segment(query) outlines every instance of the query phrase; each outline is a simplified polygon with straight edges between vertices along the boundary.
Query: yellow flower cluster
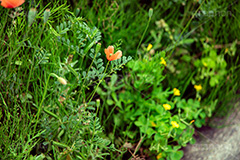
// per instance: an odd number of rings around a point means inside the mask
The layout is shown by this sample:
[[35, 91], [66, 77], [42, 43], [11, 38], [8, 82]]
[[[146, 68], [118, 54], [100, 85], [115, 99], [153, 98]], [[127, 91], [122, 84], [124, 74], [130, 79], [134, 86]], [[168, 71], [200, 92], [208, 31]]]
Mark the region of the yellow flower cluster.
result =
[[173, 91], [175, 93], [172, 93], [176, 96], [180, 96], [180, 90], [179, 90], [176, 88], [174, 88]]
[[173, 127], [174, 128], [179, 128], [179, 125], [176, 121], [172, 121], [171, 124]]
[[147, 48], [147, 51], [151, 51], [149, 50], [153, 47], [152, 44], [149, 44]]
[[166, 110], [170, 110], [171, 108], [172, 107], [168, 104], [163, 104], [164, 109]]
[[150, 122], [152, 127], [156, 127], [157, 126], [156, 123], [155, 123], [152, 121]]
[[160, 64], [164, 64], [162, 65], [167, 66], [165, 59], [162, 57], [161, 56], [161, 60]]
[[194, 87], [196, 90], [197, 91], [203, 90], [202, 89], [201, 83], [200, 85], [194, 85]]
[[156, 158], [157, 158], [157, 160], [161, 158], [162, 158], [162, 153], [159, 153]]

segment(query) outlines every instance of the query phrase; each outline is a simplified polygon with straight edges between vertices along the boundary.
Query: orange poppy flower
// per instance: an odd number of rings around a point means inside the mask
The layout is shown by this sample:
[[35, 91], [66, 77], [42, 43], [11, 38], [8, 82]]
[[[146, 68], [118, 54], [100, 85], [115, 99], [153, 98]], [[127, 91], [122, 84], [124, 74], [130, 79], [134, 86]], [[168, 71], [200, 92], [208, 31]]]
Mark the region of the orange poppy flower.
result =
[[114, 55], [114, 47], [113, 46], [109, 46], [108, 48], [104, 50], [105, 53], [108, 60], [111, 61], [116, 60], [120, 58], [121, 58], [122, 54], [122, 51], [118, 50]]
[[5, 7], [6, 8], [13, 8], [17, 7], [21, 5], [26, 1], [24, 0], [0, 0], [1, 2], [1, 6]]

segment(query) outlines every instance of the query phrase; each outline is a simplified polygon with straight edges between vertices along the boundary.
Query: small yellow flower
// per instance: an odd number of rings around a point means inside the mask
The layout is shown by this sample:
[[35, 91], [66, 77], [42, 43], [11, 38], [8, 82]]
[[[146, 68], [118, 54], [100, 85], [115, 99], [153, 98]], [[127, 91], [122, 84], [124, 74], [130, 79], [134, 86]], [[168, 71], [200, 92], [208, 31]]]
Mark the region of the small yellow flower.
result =
[[227, 47], [225, 50], [225, 53], [227, 53], [229, 49]]
[[156, 127], [157, 125], [152, 121], [150, 122], [152, 127]]
[[162, 57], [161, 56], [161, 60], [160, 64], [164, 64], [162, 65], [167, 66], [165, 59]]
[[180, 96], [180, 90], [179, 90], [176, 88], [174, 88], [173, 91], [175, 96]]
[[206, 62], [202, 62], [205, 67], [207, 67], [207, 63]]
[[159, 153], [156, 158], [158, 159], [162, 158], [162, 153]]
[[179, 128], [179, 125], [176, 121], [172, 121], [171, 124], [173, 127], [174, 128]]
[[57, 77], [59, 82], [64, 85], [68, 84], [67, 83], [67, 82], [64, 78], [60, 77]]
[[150, 51], [153, 46], [151, 45], [153, 44], [149, 44], [147, 48], [147, 51]]
[[193, 120], [189, 123], [191, 124], [196, 121], [194, 120]]
[[164, 109], [166, 110], [170, 110], [171, 108], [172, 107], [168, 104], [163, 104]]
[[202, 89], [201, 83], [200, 85], [194, 85], [194, 87], [196, 90], [197, 91], [203, 90]]

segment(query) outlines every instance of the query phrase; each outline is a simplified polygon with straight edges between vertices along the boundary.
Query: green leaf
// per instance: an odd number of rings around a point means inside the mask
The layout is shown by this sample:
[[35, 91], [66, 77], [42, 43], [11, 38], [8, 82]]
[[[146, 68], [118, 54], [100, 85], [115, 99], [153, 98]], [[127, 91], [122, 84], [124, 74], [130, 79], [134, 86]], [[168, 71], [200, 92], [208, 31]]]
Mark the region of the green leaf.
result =
[[120, 126], [122, 122], [122, 121], [119, 114], [116, 115], [116, 113], [113, 117], [114, 119], [114, 123], [116, 126]]
[[215, 77], [211, 77], [209, 83], [211, 87], [213, 87], [219, 83], [218, 79]]
[[194, 42], [196, 40], [192, 39], [184, 39], [178, 43], [183, 44], [190, 44]]
[[154, 136], [154, 140], [157, 141], [159, 141], [163, 139], [163, 137], [159, 134], [161, 133], [156, 133]]
[[148, 136], [146, 137], [150, 138], [155, 132], [156, 134], [156, 131], [149, 127], [147, 130], [147, 132], [146, 132]]
[[41, 153], [41, 154], [34, 158], [36, 159], [33, 160], [43, 160], [45, 157], [45, 155]]
[[114, 104], [114, 101], [111, 99], [107, 99], [107, 104], [110, 105], [110, 106]]
[[200, 115], [200, 116], [203, 120], [206, 116], [205, 112], [201, 112]]
[[15, 64], [18, 65], [22, 65], [22, 61], [15, 61]]
[[214, 60], [209, 57], [204, 57], [206, 58], [202, 58], [202, 60], [201, 60], [203, 65], [207, 66], [209, 68], [215, 68], [216, 64]]
[[183, 151], [177, 151], [170, 154], [170, 159], [173, 160], [180, 160], [183, 156]]
[[190, 62], [192, 57], [189, 55], [184, 55], [180, 58], [183, 60], [187, 62]]
[[210, 50], [209, 56], [213, 59], [216, 59], [217, 57], [217, 53], [215, 49], [211, 49], [213, 50]]
[[179, 123], [180, 129], [182, 129], [182, 130], [186, 128], [186, 125], [182, 123]]
[[139, 121], [135, 121], [134, 124], [139, 127], [143, 126], [144, 124], [143, 123]]
[[194, 61], [194, 65], [198, 68], [201, 67], [202, 63], [201, 60], [198, 59]]
[[196, 142], [196, 141], [193, 137], [190, 141], [190, 144], [195, 144]]
[[194, 123], [196, 127], [200, 128], [202, 125], [200, 120], [198, 119], [196, 119], [196, 121]]
[[123, 134], [127, 136], [131, 139], [135, 138], [137, 133], [138, 132], [128, 131], [124, 131]]
[[110, 85], [113, 86], [114, 86], [117, 80], [118, 76], [115, 74], [114, 73], [111, 77], [111, 80]]
[[53, 145], [55, 145], [62, 148], [71, 148], [69, 146], [63, 143], [58, 142], [54, 141], [52, 141]]

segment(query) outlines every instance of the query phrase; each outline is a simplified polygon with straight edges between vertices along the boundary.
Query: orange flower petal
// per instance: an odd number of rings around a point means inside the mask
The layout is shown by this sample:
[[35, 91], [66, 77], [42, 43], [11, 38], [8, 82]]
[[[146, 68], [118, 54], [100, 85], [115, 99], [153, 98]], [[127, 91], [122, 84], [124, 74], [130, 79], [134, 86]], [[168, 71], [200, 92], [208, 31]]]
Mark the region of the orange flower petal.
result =
[[116, 60], [120, 58], [121, 58], [122, 54], [122, 51], [118, 50], [114, 55], [114, 47], [113, 46], [109, 46], [108, 48], [104, 50], [105, 53], [107, 58], [109, 61]]
[[26, 1], [24, 0], [1, 0], [1, 5], [6, 8], [13, 8], [17, 7], [21, 5]]
[[122, 52], [120, 51], [116, 52], [115, 54], [108, 56], [107, 57], [107, 58], [109, 61], [116, 60], [120, 58], [121, 58], [122, 54]]
[[110, 61], [115, 60], [117, 56], [118, 55], [114, 54], [110, 56], [107, 56], [107, 59]]
[[119, 50], [114, 54], [117, 55], [116, 59], [118, 59], [122, 57], [122, 51]]
[[108, 49], [110, 54], [113, 54], [114, 52], [114, 47], [113, 46], [109, 46]]
[[108, 55], [109, 57], [109, 53], [110, 54], [108, 49], [105, 49], [104, 51], [107, 57]]

